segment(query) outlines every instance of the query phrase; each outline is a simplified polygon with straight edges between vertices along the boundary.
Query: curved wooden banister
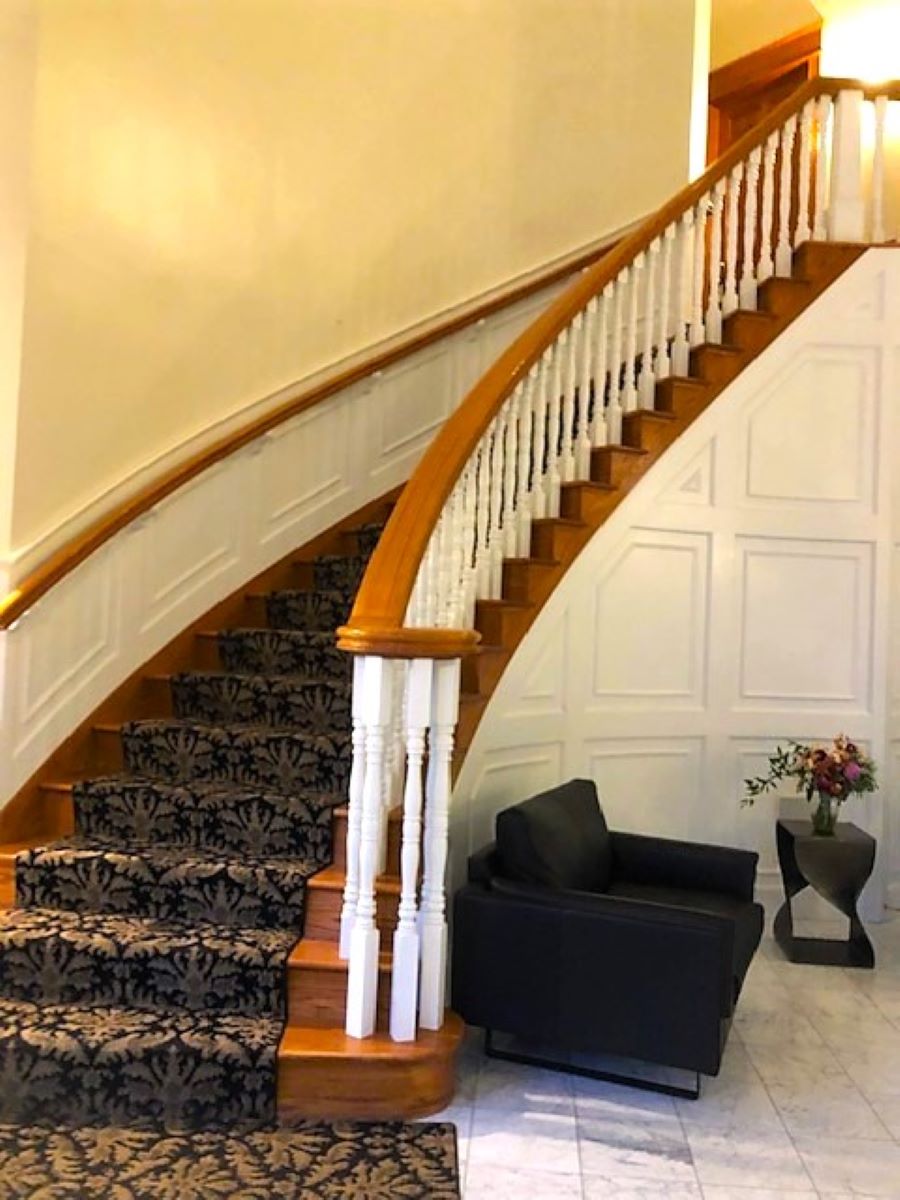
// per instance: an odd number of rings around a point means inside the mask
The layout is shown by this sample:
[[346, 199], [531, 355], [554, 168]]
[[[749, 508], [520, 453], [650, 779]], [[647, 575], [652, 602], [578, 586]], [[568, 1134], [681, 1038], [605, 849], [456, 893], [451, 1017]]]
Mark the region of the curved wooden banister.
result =
[[586, 251], [541, 271], [528, 280], [503, 289], [500, 294], [405, 337], [351, 367], [343, 369], [317, 385], [303, 389], [296, 396], [208, 446], [160, 476], [60, 547], [5, 597], [0, 596], [0, 631], [10, 627], [38, 600], [114, 536], [200, 474], [283, 423], [358, 382], [452, 334], [481, 321], [504, 308], [521, 301], [597, 261], [615, 241], [615, 237], [602, 246]]
[[431, 656], [424, 630], [403, 629], [407, 607], [427, 543], [455, 484], [504, 402], [555, 339], [593, 299], [677, 220], [800, 110], [808, 100], [850, 89], [861, 91], [867, 99], [879, 95], [900, 98], [900, 84], [870, 86], [856, 80], [819, 77], [806, 82], [693, 181], [570, 285], [541, 316], [518, 337], [472, 389], [436, 436], [400, 497], [366, 571], [348, 625], [338, 632], [338, 646], [348, 651], [396, 656], [398, 638], [404, 641], [404, 656], [411, 656], [416, 639], [421, 639], [421, 656]]

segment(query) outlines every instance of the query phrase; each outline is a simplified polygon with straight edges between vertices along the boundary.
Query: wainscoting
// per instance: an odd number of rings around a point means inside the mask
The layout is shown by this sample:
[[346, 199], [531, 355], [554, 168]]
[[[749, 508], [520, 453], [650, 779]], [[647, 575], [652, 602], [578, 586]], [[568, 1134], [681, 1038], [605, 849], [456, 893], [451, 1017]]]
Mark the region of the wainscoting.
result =
[[867, 896], [869, 916], [877, 914], [888, 884], [900, 904], [900, 476], [894, 466], [900, 459], [900, 253], [872, 249], [756, 360], [666, 454], [589, 543], [524, 640], [489, 705], [456, 785], [451, 836], [457, 879], [468, 851], [490, 839], [495, 811], [515, 800], [572, 775], [595, 778], [612, 825], [632, 830], [731, 843], [760, 850], [763, 890], [777, 885], [773, 822], [778, 811], [805, 810], [805, 802], [789, 795], [763, 798], [752, 810], [739, 808], [743, 779], [764, 769], [766, 756], [779, 738], [826, 739], [842, 729], [863, 742], [882, 766], [880, 794], [845, 805], [844, 813], [880, 839], [879, 863]]
[[106, 544], [39, 601], [0, 638], [0, 806], [11, 797], [47, 757], [110, 692], [187, 625], [250, 578], [326, 528], [406, 480], [439, 426], [501, 349], [546, 306], [561, 284], [556, 284], [469, 327], [448, 336], [285, 422], [181, 488]]

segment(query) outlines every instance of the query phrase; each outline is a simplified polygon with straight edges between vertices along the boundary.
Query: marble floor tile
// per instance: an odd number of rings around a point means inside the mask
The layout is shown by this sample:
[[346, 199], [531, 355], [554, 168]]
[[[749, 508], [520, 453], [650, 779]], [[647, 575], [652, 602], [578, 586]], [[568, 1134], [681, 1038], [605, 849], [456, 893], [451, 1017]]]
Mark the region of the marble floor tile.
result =
[[873, 1095], [868, 1099], [875, 1113], [894, 1139], [900, 1141], [900, 1096], [883, 1096]]
[[900, 1096], [900, 1032], [896, 1031], [874, 1043], [863, 1041], [856, 1042], [850, 1037], [843, 1043], [834, 1045], [835, 1055], [847, 1073], [865, 1096]]
[[703, 1193], [697, 1183], [674, 1183], [646, 1181], [631, 1182], [602, 1175], [585, 1175], [583, 1178], [584, 1200], [703, 1200]]
[[475, 1085], [474, 1100], [477, 1108], [512, 1109], [522, 1112], [537, 1112], [558, 1111], [572, 1116], [574, 1112], [572, 1076], [561, 1072], [491, 1059], [484, 1059]]
[[594, 1175], [634, 1182], [644, 1180], [677, 1183], [697, 1183], [690, 1150], [683, 1128], [675, 1113], [657, 1112], [623, 1118], [595, 1113], [577, 1120], [581, 1169], [585, 1176]]
[[771, 1129], [763, 1133], [736, 1135], [689, 1125], [686, 1132], [696, 1172], [702, 1186], [774, 1188], [785, 1190], [809, 1190], [812, 1184], [797, 1151], [786, 1132]]
[[733, 1039], [726, 1048], [719, 1076], [703, 1079], [701, 1097], [695, 1101], [678, 1099], [675, 1103], [677, 1111], [685, 1128], [691, 1125], [728, 1132], [763, 1132], [771, 1128], [782, 1131], [782, 1121], [746, 1050], [737, 1040]]
[[846, 1083], [848, 1077], [835, 1051], [823, 1041], [817, 1044], [797, 1043], [786, 1040], [780, 1044], [776, 1041], [754, 1042], [744, 1042], [750, 1060], [766, 1086], [777, 1083], [790, 1087], [806, 1088], [812, 1081], [832, 1078]]
[[790, 1137], [851, 1137], [873, 1140], [890, 1140], [891, 1134], [877, 1116], [870, 1104], [849, 1078], [843, 1079], [827, 1076], [801, 1083], [793, 1082], [786, 1084], [776, 1081], [768, 1081], [768, 1091]]
[[580, 1171], [576, 1123], [573, 1115], [558, 1111], [515, 1111], [508, 1109], [482, 1108], [476, 1105], [473, 1116], [468, 1151], [469, 1172], [475, 1166], [505, 1166], [563, 1174], [578, 1175]]
[[573, 1087], [576, 1115], [582, 1118], [594, 1116], [641, 1120], [644, 1114], [667, 1114], [674, 1117], [676, 1111], [674, 1099], [669, 1095], [585, 1077], [574, 1077]]
[[566, 1175], [533, 1169], [526, 1169], [513, 1166], [483, 1164], [471, 1166], [466, 1176], [463, 1191], [463, 1200], [583, 1200], [582, 1182], [578, 1174]]
[[707, 1185], [702, 1188], [704, 1200], [816, 1200], [819, 1194], [811, 1187], [807, 1190], [792, 1189], [788, 1190], [764, 1188]]
[[846, 1191], [855, 1196], [889, 1197], [895, 1200], [900, 1196], [900, 1146], [893, 1142], [878, 1144], [877, 1153], [872, 1150], [873, 1143], [843, 1138], [801, 1138], [796, 1141], [797, 1149], [817, 1189], [822, 1193]]

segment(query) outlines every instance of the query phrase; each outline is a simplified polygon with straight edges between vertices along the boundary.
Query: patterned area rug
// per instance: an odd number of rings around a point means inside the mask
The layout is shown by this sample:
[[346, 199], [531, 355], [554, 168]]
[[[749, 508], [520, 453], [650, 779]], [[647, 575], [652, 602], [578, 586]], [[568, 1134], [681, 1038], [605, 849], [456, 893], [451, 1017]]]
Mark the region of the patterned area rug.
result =
[[455, 1130], [451, 1124], [368, 1124], [346, 1122], [236, 1135], [213, 1133], [167, 1136], [142, 1131], [101, 1128], [56, 1132], [44, 1128], [0, 1125], [0, 1200], [274, 1200], [351, 1200], [460, 1200]]

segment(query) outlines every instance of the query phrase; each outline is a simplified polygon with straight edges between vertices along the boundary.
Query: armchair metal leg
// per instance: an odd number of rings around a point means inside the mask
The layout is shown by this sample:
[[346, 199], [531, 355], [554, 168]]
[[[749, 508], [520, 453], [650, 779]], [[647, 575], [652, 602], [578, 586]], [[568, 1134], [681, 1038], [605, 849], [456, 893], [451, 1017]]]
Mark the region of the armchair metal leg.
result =
[[493, 1041], [493, 1030], [485, 1029], [484, 1049], [486, 1057], [548, 1069], [632, 1087], [642, 1090], [693, 1100], [699, 1099], [701, 1091], [701, 1080], [699, 1072], [692, 1072], [695, 1082], [693, 1087], [684, 1088], [671, 1084], [584, 1067], [551, 1059], [499, 1049]]

